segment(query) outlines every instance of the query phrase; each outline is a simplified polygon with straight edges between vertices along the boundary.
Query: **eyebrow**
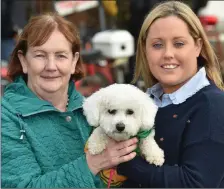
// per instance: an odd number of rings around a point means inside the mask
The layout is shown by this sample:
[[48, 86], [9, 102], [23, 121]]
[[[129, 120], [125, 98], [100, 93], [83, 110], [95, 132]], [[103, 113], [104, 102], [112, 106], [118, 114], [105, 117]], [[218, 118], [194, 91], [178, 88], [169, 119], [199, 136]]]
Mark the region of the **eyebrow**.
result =
[[186, 37], [182, 36], [177, 36], [179, 37], [174, 37], [174, 39], [180, 39], [181, 38], [186, 39]]
[[[69, 53], [65, 50], [60, 50], [58, 51], [54, 52], [58, 54], [60, 53], [64, 53], [67, 54]], [[37, 49], [33, 51], [34, 53], [39, 52], [46, 53], [46, 51], [39, 49]]]
[[66, 51], [60, 50], [62, 51], [56, 51], [57, 54], [62, 53], [68, 54], [68, 52]]
[[[178, 36], [173, 38], [174, 40], [177, 39], [186, 39], [186, 37], [182, 36]], [[151, 38], [151, 40], [164, 40], [162, 38], [158, 37], [153, 37], [155, 38]]]
[[36, 49], [38, 50], [34, 50], [33, 52], [45, 52], [42, 50]]
[[163, 38], [156, 37], [154, 37], [149, 39], [153, 40], [161, 40]]

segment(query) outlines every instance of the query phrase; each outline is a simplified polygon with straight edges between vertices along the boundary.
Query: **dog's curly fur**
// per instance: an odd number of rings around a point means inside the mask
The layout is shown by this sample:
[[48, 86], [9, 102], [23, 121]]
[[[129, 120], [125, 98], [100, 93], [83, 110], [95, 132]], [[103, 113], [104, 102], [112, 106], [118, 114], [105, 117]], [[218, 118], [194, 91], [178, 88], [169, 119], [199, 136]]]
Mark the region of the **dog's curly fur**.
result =
[[[132, 85], [126, 84], [113, 84], [105, 88], [103, 88], [96, 92], [85, 100], [83, 105], [84, 115], [86, 116], [88, 123], [92, 126], [96, 127], [90, 137], [88, 141], [88, 149], [91, 154], [98, 154], [102, 152], [106, 147], [108, 141], [108, 137], [112, 138], [117, 141], [121, 141], [126, 140], [135, 135], [141, 130], [149, 130], [153, 128], [156, 114], [158, 109], [151, 98], [145, 93], [136, 87]], [[160, 167], [164, 162], [164, 152], [159, 147], [154, 139], [155, 131], [153, 130], [149, 136], [141, 140], [139, 146], [141, 153], [149, 163], [154, 164]]]

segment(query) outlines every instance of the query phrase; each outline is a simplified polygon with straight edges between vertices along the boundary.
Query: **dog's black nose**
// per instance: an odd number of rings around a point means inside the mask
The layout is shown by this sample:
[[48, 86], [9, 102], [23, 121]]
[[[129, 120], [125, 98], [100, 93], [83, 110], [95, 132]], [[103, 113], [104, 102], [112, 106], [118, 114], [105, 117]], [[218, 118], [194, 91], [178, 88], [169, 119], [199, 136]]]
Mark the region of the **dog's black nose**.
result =
[[123, 123], [117, 123], [116, 126], [117, 131], [122, 132], [125, 128], [125, 124]]

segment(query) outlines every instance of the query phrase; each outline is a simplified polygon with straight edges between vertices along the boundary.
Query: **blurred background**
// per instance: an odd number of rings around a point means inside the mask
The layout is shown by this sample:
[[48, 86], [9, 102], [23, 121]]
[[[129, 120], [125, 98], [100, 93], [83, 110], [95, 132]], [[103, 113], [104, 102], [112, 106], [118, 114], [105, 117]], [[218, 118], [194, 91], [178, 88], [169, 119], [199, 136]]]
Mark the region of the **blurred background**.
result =
[[[130, 83], [133, 77], [135, 58], [136, 42], [139, 31], [145, 16], [160, 0], [114, 0], [69, 1], [47, 0], [1, 0], [1, 93], [2, 95], [7, 84], [7, 66], [12, 51], [23, 28], [32, 16], [47, 12], [57, 12], [75, 24], [80, 33], [82, 44], [82, 50], [81, 55], [83, 60], [86, 77], [82, 80], [74, 83], [76, 87], [84, 96], [88, 96], [100, 88], [106, 86], [115, 82], [120, 83]], [[214, 48], [218, 56], [222, 69], [223, 76], [224, 74], [224, 13], [222, 9], [224, 6], [224, 1], [190, 0], [182, 0], [187, 3], [199, 17], [208, 36], [210, 41]], [[140, 79], [135, 85], [144, 90], [144, 82]]]

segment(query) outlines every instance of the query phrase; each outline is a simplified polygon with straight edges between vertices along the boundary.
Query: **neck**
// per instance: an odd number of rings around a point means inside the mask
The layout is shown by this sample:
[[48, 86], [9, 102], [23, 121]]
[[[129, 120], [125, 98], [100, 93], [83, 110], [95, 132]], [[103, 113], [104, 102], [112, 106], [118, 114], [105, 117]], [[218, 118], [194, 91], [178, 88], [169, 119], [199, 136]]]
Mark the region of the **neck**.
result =
[[170, 86], [162, 84], [161, 85], [163, 89], [164, 94], [170, 94], [176, 91], [183, 86], [186, 82], [184, 82], [177, 85], [174, 85]]
[[58, 95], [54, 94], [56, 95], [53, 94], [52, 96], [52, 94], [48, 97], [44, 97], [44, 101], [45, 100], [49, 102], [52, 103], [53, 106], [57, 109], [62, 112], [65, 112], [67, 109], [68, 98], [67, 91], [66, 93]]
[[65, 112], [67, 109], [68, 97], [68, 93], [67, 95], [68, 88], [62, 91], [53, 92], [51, 93], [44, 91], [40, 91], [34, 90], [31, 88], [30, 88], [40, 99], [50, 102], [55, 108], [62, 112]]

